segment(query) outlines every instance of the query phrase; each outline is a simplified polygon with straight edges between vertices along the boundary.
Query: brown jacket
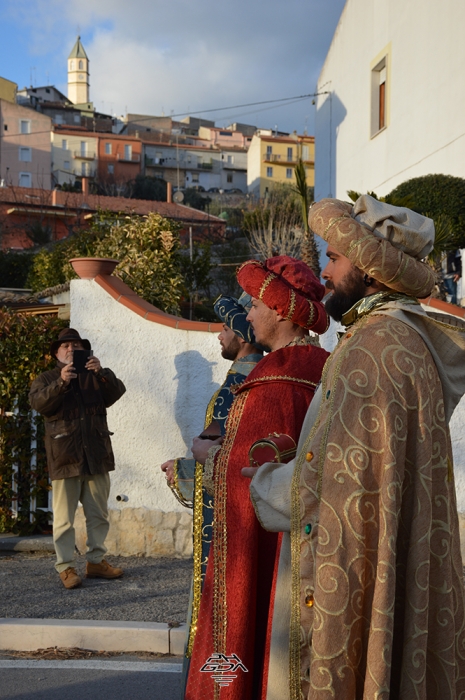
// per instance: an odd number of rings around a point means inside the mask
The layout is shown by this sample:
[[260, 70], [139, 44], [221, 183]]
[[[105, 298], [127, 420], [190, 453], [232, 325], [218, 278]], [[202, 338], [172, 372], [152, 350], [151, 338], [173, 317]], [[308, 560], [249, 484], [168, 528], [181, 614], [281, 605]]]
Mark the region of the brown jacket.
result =
[[[79, 388], [73, 381], [66, 387], [61, 378], [61, 367], [52, 370], [39, 375], [32, 384], [29, 396], [32, 408], [42, 414], [45, 420], [45, 442], [49, 472], [51, 480], [67, 478], [87, 474], [99, 474], [114, 470], [115, 464], [106, 417], [106, 409], [118, 400], [126, 392], [124, 385], [109, 368], [101, 369], [96, 377], [103, 401], [102, 405], [93, 414], [86, 410]], [[64, 403], [74, 406], [77, 416], [67, 420], [64, 415]]]

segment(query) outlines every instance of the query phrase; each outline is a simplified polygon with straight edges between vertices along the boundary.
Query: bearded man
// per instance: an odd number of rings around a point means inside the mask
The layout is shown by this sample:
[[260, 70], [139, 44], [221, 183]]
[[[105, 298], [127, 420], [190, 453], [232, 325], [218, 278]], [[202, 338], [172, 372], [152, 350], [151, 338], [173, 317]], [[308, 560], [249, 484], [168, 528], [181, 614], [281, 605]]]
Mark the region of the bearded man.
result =
[[464, 392], [465, 325], [450, 316], [426, 313], [416, 299], [428, 296], [436, 283], [432, 269], [421, 260], [433, 249], [434, 222], [406, 209], [388, 205], [364, 195], [353, 206], [336, 200], [323, 200], [312, 207], [309, 219], [311, 229], [327, 241], [329, 262], [322, 275], [333, 294], [325, 308], [348, 329], [325, 367], [321, 388], [306, 416], [295, 462], [288, 465], [264, 465], [256, 474], [250, 487], [257, 514], [266, 528], [291, 532], [292, 575], [287, 594], [280, 599], [291, 618], [288, 643], [281, 635], [281, 662], [289, 658], [289, 672], [275, 678], [272, 697], [297, 699], [394, 700], [458, 698], [465, 696], [465, 625], [462, 565], [448, 420]]
[[[268, 663], [269, 622], [273, 603], [273, 584], [278, 548], [278, 536], [262, 529], [256, 518], [249, 498], [248, 481], [240, 473], [253, 442], [274, 433], [285, 433], [297, 441], [305, 414], [318, 384], [328, 353], [320, 348], [317, 339], [308, 335], [308, 330], [321, 334], [328, 328], [328, 318], [321, 301], [325, 289], [305, 263], [286, 256], [280, 256], [261, 262], [252, 260], [243, 264], [237, 274], [238, 283], [252, 298], [252, 307], [248, 315], [257, 341], [271, 351], [255, 368], [244, 382], [233, 389], [236, 397], [230, 410], [223, 441], [194, 440], [192, 451], [198, 462], [205, 463], [204, 485], [214, 496], [213, 537], [202, 596], [185, 697], [189, 700], [203, 700], [219, 696], [223, 699], [253, 700], [265, 692]], [[241, 667], [229, 686], [219, 686], [215, 680], [215, 669], [218, 664], [217, 654], [240, 660]], [[221, 681], [222, 662], [216, 678]]]

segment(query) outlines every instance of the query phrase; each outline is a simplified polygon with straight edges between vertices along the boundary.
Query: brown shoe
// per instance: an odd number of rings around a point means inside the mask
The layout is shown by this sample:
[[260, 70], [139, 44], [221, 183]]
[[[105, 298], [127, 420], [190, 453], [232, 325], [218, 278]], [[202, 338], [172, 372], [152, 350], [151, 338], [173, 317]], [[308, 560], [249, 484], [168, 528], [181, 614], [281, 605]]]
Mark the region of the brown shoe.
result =
[[81, 586], [82, 582], [81, 578], [77, 574], [75, 568], [69, 567], [63, 571], [59, 574], [60, 578], [63, 583], [64, 587], [68, 589], [72, 589]]
[[124, 573], [122, 569], [111, 566], [106, 560], [102, 560], [99, 564], [94, 564], [87, 561], [86, 568], [86, 578], [96, 578], [113, 579], [121, 577]]

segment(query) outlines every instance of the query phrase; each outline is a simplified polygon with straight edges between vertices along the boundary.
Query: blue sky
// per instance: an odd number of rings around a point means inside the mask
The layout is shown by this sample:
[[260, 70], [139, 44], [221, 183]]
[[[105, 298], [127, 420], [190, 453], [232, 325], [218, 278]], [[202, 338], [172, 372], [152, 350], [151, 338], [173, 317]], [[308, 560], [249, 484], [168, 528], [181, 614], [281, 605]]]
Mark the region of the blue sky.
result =
[[314, 91], [318, 76], [344, 4], [344, 0], [271, 0], [264, 2], [238, 0], [234, 3], [217, 0], [174, 0], [170, 2], [155, 0], [73, 0], [2, 0], [0, 7], [0, 76], [13, 80], [20, 86], [53, 84], [66, 94], [66, 60], [79, 32], [90, 62], [90, 98], [98, 110], [118, 115], [129, 111], [135, 113], [184, 115], [201, 110], [203, 116], [223, 126], [235, 121], [284, 130], [313, 133], [314, 109], [309, 98], [284, 105], [229, 109], [223, 112], [207, 112], [208, 109], [303, 95]]

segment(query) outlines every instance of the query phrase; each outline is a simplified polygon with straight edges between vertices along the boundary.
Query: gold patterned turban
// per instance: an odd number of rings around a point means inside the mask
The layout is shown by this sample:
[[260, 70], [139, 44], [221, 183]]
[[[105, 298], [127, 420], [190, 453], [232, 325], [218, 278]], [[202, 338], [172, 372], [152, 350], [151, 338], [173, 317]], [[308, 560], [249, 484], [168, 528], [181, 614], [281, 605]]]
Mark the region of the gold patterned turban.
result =
[[420, 298], [428, 297], [435, 285], [435, 275], [431, 267], [421, 261], [433, 248], [435, 232], [433, 221], [406, 208], [393, 206], [379, 201], [368, 195], [363, 195], [353, 205], [334, 199], [324, 199], [312, 205], [309, 215], [309, 224], [312, 231], [320, 236], [340, 253], [348, 258], [353, 265], [388, 287], [396, 291]]

